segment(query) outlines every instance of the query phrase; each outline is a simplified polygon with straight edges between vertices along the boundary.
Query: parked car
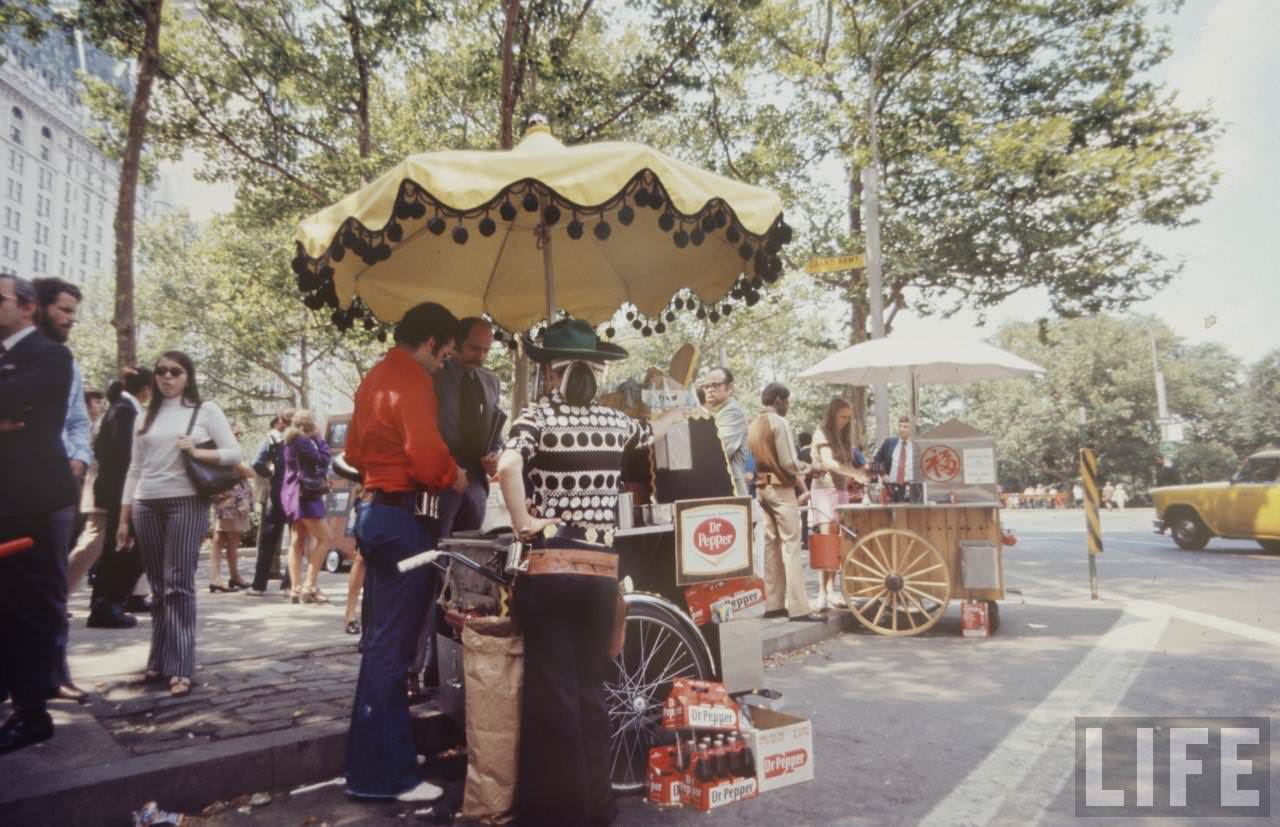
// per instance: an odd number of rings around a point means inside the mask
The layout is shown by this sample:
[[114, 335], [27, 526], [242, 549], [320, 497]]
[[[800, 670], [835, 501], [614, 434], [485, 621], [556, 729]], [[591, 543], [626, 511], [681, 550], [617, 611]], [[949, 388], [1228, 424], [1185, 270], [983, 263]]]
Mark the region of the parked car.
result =
[[1280, 553], [1280, 450], [1265, 450], [1251, 455], [1229, 481], [1203, 484], [1160, 487], [1151, 490], [1157, 518], [1154, 522], [1156, 533], [1163, 533], [1167, 528], [1178, 547], [1190, 550], [1201, 550], [1212, 537], [1255, 540], [1266, 550]]

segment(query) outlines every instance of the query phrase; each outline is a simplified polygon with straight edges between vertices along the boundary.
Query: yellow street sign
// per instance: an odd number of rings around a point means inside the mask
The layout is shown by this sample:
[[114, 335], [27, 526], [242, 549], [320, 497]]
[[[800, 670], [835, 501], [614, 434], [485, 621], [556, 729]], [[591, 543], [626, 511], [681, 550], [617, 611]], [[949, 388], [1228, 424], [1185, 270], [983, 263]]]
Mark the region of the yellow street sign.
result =
[[865, 258], [862, 253], [842, 256], [828, 257], [814, 257], [805, 266], [805, 272], [812, 274], [842, 271], [865, 268]]

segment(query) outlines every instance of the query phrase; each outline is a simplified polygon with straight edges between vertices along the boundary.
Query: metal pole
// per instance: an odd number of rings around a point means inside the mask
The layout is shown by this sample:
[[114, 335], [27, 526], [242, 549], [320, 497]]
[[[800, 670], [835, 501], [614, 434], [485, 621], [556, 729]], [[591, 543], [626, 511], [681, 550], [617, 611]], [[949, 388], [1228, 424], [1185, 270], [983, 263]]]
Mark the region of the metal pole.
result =
[[[883, 301], [883, 266], [880, 227], [880, 149], [878, 131], [877, 101], [881, 51], [887, 43], [889, 35], [908, 15], [926, 1], [916, 0], [888, 24], [879, 36], [879, 41], [871, 53], [868, 98], [866, 108], [870, 154], [870, 164], [863, 169], [866, 227], [866, 264], [872, 339], [884, 338]], [[874, 391], [877, 442], [881, 442], [889, 435], [887, 385], [875, 384]]]

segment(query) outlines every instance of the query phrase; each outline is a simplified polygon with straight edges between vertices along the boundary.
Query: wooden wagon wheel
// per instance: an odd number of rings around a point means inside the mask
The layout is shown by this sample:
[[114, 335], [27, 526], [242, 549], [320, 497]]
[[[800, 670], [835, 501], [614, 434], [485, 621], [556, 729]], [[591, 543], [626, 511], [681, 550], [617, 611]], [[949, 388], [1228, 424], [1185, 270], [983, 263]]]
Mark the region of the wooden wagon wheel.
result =
[[944, 614], [951, 595], [952, 583], [945, 559], [937, 549], [920, 535], [906, 529], [888, 528], [872, 532], [859, 539], [843, 559], [840, 570], [842, 590], [851, 611], [864, 626], [879, 634], [900, 636], [917, 634], [931, 628]]

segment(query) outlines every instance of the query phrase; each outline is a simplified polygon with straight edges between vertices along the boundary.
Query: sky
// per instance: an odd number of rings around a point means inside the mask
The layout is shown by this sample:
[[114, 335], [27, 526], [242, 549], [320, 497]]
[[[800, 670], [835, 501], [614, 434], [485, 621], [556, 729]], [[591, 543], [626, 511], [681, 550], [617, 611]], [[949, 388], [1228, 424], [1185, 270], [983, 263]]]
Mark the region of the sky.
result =
[[[1180, 11], [1157, 18], [1171, 29], [1173, 53], [1155, 76], [1178, 94], [1180, 103], [1188, 107], [1210, 106], [1225, 128], [1212, 159], [1222, 176], [1212, 199], [1192, 213], [1198, 224], [1173, 231], [1152, 231], [1143, 237], [1155, 249], [1185, 266], [1182, 273], [1157, 297], [1131, 307], [1133, 312], [1159, 316], [1190, 342], [1219, 342], [1247, 363], [1280, 346], [1280, 156], [1280, 38], [1280, 0], [1188, 0]], [[988, 313], [985, 328], [978, 327], [975, 314], [962, 312], [947, 320], [914, 317], [905, 311], [895, 321], [895, 335], [950, 334], [960, 338], [984, 338], [1003, 321], [1033, 319], [1046, 314], [1049, 306], [1043, 294], [1028, 290]], [[195, 158], [166, 166], [162, 198], [184, 204], [197, 221], [230, 209], [235, 191], [228, 185], [208, 185], [194, 180]]]
[[[1154, 249], [1186, 266], [1160, 296], [1132, 306], [1131, 311], [1160, 317], [1190, 342], [1219, 342], [1248, 364], [1280, 344], [1280, 91], [1280, 0], [1189, 0], [1178, 13], [1158, 18], [1171, 28], [1173, 53], [1155, 76], [1177, 92], [1180, 103], [1188, 108], [1210, 106], [1225, 128], [1212, 160], [1222, 176], [1211, 200], [1192, 213], [1199, 223], [1189, 228], [1148, 233], [1143, 237]], [[1049, 310], [1044, 294], [1027, 291], [988, 313], [987, 329], [977, 328], [975, 315], [962, 312], [948, 320], [913, 317], [901, 312], [895, 322], [895, 335], [950, 332], [959, 338], [983, 338], [1004, 320], [1035, 319]]]

